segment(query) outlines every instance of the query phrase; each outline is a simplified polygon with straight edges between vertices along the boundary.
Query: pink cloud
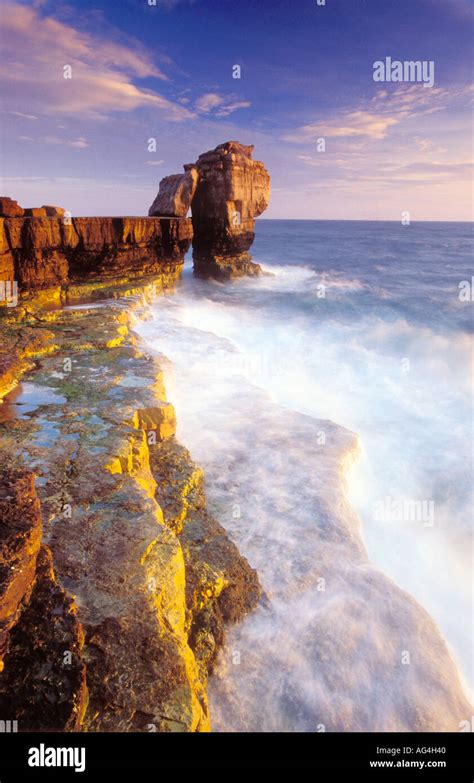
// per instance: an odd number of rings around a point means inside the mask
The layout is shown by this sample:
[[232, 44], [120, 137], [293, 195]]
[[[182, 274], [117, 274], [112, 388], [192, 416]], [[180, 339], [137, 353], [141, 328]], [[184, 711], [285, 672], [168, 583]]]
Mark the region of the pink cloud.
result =
[[[42, 114], [65, 113], [83, 113], [93, 116], [103, 116], [112, 111], [128, 112], [144, 105], [159, 110], [170, 120], [183, 120], [195, 116], [188, 109], [149, 89], [145, 89], [133, 83], [133, 79], [151, 77], [167, 82], [167, 77], [153, 62], [148, 53], [138, 45], [126, 45], [76, 30], [71, 26], [48, 17], [41, 17], [37, 9], [21, 5], [15, 2], [7, 2], [3, 7], [0, 23], [5, 59], [9, 64], [2, 77], [5, 105], [12, 105], [12, 110], [19, 111], [26, 106]], [[64, 78], [64, 66], [70, 66], [72, 79]]]
[[435, 113], [444, 109], [448, 100], [461, 96], [466, 90], [448, 91], [437, 88], [426, 90], [420, 85], [412, 85], [391, 91], [379, 90], [367, 105], [350, 111], [345, 111], [325, 121], [310, 123], [299, 127], [293, 132], [282, 137], [285, 141], [300, 143], [311, 141], [319, 137], [334, 138], [364, 137], [375, 140], [382, 140], [388, 135], [391, 128], [410, 118]]

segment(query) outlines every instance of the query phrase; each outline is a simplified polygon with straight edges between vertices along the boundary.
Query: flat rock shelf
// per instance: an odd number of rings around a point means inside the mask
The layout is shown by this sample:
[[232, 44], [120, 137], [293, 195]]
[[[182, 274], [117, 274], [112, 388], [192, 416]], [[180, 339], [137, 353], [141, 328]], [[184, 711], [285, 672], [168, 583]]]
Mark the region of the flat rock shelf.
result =
[[162, 276], [131, 285], [129, 281], [99, 287], [103, 300], [91, 303], [91, 284], [75, 285], [74, 297], [88, 302], [66, 307], [26, 304], [2, 311], [2, 351], [0, 355], [0, 460], [2, 467], [0, 493], [0, 712], [18, 721], [18, 730], [159, 731], [208, 731], [211, 725], [207, 700], [207, 680], [225, 636], [225, 626], [240, 619], [257, 604], [261, 593], [257, 576], [220, 525], [207, 511], [203, 473], [175, 437], [176, 420], [173, 406], [166, 398], [162, 369], [164, 358], [145, 349], [133, 331], [133, 323], [147, 315], [147, 302], [163, 288]]

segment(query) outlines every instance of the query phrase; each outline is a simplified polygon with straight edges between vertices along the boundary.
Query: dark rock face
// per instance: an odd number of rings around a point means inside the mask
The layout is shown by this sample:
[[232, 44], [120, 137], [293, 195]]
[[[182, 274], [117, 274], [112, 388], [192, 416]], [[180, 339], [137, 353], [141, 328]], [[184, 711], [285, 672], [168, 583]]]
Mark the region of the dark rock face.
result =
[[75, 730], [80, 727], [87, 703], [85, 666], [82, 660], [83, 632], [76, 616], [76, 610], [73, 600], [59, 585], [54, 574], [51, 553], [48, 547], [41, 545], [42, 525], [40, 502], [36, 493], [33, 473], [23, 469], [6, 469], [0, 477], [0, 715], [14, 716], [20, 730]]
[[66, 214], [64, 208], [55, 206], [47, 205], [42, 205], [41, 209], [45, 210], [46, 216], [51, 217], [62, 217]]
[[270, 193], [270, 177], [263, 164], [252, 160], [253, 147], [231, 141], [201, 155], [196, 164], [199, 174], [199, 181], [192, 204], [192, 216], [194, 233], [193, 248], [194, 269], [197, 276], [224, 278], [249, 274], [259, 274], [260, 268], [252, 262], [248, 252], [254, 240], [254, 218], [260, 215], [268, 206]]
[[23, 607], [28, 601], [35, 578], [36, 562], [41, 542], [42, 528], [40, 506], [34, 487], [33, 475], [26, 471], [17, 470], [3, 472], [0, 478], [0, 669], [3, 669], [3, 659], [8, 646], [9, 632], [17, 621]]
[[16, 218], [0, 219], [0, 280], [17, 280], [20, 293], [56, 286], [67, 286], [72, 282], [91, 278], [95, 280], [117, 278], [125, 276], [134, 277], [163, 272], [178, 274], [192, 237], [192, 221], [154, 218], [77, 218], [44, 217], [22, 219]]
[[5, 715], [14, 715], [20, 731], [75, 731], [80, 730], [87, 704], [86, 668], [82, 656], [84, 636], [73, 600], [59, 585], [54, 573], [51, 553], [48, 547], [43, 545], [38, 553], [35, 583], [31, 597], [18, 622], [12, 630], [4, 670], [0, 677], [0, 714]]

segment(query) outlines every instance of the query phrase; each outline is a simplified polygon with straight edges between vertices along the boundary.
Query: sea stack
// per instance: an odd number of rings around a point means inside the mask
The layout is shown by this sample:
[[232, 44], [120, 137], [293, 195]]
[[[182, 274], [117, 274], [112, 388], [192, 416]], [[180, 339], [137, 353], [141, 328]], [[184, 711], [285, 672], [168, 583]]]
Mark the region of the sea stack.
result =
[[198, 184], [192, 204], [192, 217], [194, 234], [193, 247], [194, 273], [199, 276], [225, 279], [230, 277], [260, 273], [260, 266], [253, 262], [248, 252], [254, 240], [255, 217], [261, 215], [268, 206], [270, 193], [270, 177], [262, 162], [252, 160], [253, 146], [246, 146], [231, 140], [200, 156], [196, 164], [199, 174]]
[[262, 214], [268, 205], [270, 194], [270, 177], [263, 163], [252, 159], [253, 146], [246, 146], [236, 141], [229, 141], [199, 156], [197, 163], [184, 165], [185, 173], [164, 178], [160, 184], [160, 190], [150, 210], [150, 215], [174, 217], [185, 217], [190, 206], [192, 212], [194, 273], [199, 277], [225, 279], [238, 276], [259, 274], [260, 268], [252, 259], [248, 252], [254, 240], [255, 218]]

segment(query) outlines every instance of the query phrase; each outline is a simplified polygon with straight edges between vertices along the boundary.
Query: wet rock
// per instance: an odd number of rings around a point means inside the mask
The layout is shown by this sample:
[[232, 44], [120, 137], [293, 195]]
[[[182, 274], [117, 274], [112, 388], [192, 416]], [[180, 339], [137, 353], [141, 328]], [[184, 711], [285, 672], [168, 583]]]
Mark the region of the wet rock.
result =
[[203, 471], [194, 464], [188, 451], [180, 444], [173, 440], [159, 444], [150, 451], [150, 466], [156, 482], [156, 497], [163, 511], [164, 522], [178, 535], [183, 553], [186, 573], [186, 603], [188, 614], [189, 642], [198, 663], [202, 679], [207, 682], [208, 673], [212, 671], [218, 653], [224, 643], [226, 626], [238, 622], [257, 605], [261, 592], [257, 574], [230, 539], [222, 526], [207, 512]]
[[163, 403], [162, 405], [151, 408], [137, 410], [134, 419], [135, 426], [148, 432], [154, 432], [158, 441], [165, 440], [173, 436], [176, 431], [176, 417], [174, 407], [169, 403]]
[[[43, 535], [52, 554], [55, 582], [64, 595], [56, 605], [50, 602], [51, 580], [48, 589], [38, 567], [33, 595], [11, 632], [11, 645], [6, 658], [0, 705], [21, 717], [23, 727], [68, 729], [80, 727], [90, 731], [209, 731], [210, 723], [206, 691], [208, 673], [224, 638], [226, 624], [239, 618], [258, 601], [258, 578], [221, 528], [206, 512], [202, 473], [175, 439], [175, 412], [165, 396], [160, 358], [147, 355], [131, 333], [132, 311], [143, 307], [143, 295], [138, 291], [127, 307], [110, 302], [99, 307], [25, 311], [17, 324], [9, 318], [12, 344], [28, 331], [41, 333], [47, 323], [54, 349], [41, 355], [41, 361], [25, 375], [38, 388], [45, 387], [54, 398], [39, 405], [21, 420], [7, 419], [0, 423], [2, 464], [12, 465], [21, 460], [38, 471], [37, 488], [43, 515]], [[65, 681], [57, 664], [56, 641], [69, 632], [66, 650], [74, 650], [75, 669]], [[65, 617], [77, 623], [76, 638], [72, 626], [56, 626], [51, 619]], [[64, 371], [64, 358], [71, 360], [70, 371]], [[48, 652], [46, 637], [48, 630], [53, 652]], [[26, 670], [28, 657], [33, 664], [30, 676]], [[75, 610], [61, 608], [71, 602]], [[38, 646], [31, 639], [37, 634]]]
[[0, 345], [0, 401], [16, 386], [21, 375], [33, 366], [33, 360], [37, 359], [43, 355], [55, 350], [57, 346], [53, 343], [54, 336], [50, 330], [39, 327], [33, 328], [19, 325], [14, 330], [5, 320], [0, 323], [2, 335], [2, 341]]
[[18, 622], [12, 630], [4, 671], [0, 676], [0, 715], [13, 715], [18, 722], [18, 731], [80, 731], [87, 704], [86, 668], [82, 656], [84, 640], [82, 628], [77, 618], [76, 607], [73, 600], [60, 586], [55, 577], [50, 549], [43, 545], [38, 554], [34, 588], [31, 597]]
[[7, 650], [10, 630], [18, 620], [22, 610], [29, 599], [35, 579], [36, 563], [41, 541], [42, 527], [40, 505], [35, 490], [33, 473], [23, 470], [7, 470], [0, 474], [0, 670], [3, 669], [3, 659]]

